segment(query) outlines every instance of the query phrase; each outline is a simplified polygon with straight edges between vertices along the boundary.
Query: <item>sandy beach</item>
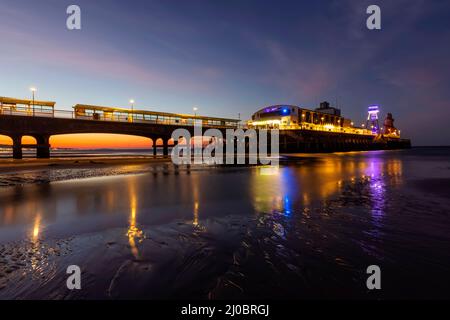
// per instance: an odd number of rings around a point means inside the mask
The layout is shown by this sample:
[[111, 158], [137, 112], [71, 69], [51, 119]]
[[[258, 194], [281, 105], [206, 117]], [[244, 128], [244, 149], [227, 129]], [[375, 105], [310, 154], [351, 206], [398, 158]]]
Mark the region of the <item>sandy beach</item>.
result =
[[25, 170], [30, 170], [48, 168], [83, 168], [104, 166], [148, 164], [157, 164], [170, 162], [170, 158], [161, 156], [99, 156], [95, 157], [89, 156], [83, 157], [78, 157], [53, 158], [49, 159], [32, 159], [32, 158], [17, 160], [4, 158], [0, 159], [0, 173], [4, 173], [15, 172]]
[[38, 184], [66, 180], [78, 179], [99, 176], [104, 176], [145, 172], [152, 170], [173, 170], [170, 158], [161, 156], [154, 157], [150, 156], [100, 156], [94, 157], [90, 156], [88, 157], [72, 157], [45, 159], [24, 159], [20, 160], [4, 159], [0, 159], [0, 187], [14, 186], [28, 184]]
[[[448, 274], [449, 200], [439, 181], [449, 181], [448, 149], [406, 151], [387, 151], [343, 154], [294, 155], [270, 175], [256, 167], [200, 167], [176, 171], [168, 159], [141, 157], [73, 158], [42, 160], [0, 161], [0, 299], [147, 299], [326, 298], [448, 298], [448, 290], [442, 279]], [[366, 291], [366, 267], [372, 263], [383, 267], [383, 291], [375, 293]], [[66, 286], [66, 267], [74, 264], [80, 266], [82, 273], [82, 291], [69, 291]], [[425, 163], [427, 170], [416, 170]]]

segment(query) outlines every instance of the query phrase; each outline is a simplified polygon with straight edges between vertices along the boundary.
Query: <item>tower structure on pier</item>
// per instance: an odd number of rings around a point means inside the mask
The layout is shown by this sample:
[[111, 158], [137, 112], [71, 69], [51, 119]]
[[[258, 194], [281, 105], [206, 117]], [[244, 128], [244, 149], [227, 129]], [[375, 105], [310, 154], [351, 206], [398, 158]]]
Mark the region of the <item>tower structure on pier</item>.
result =
[[368, 114], [366, 123], [366, 127], [367, 129], [371, 128], [372, 132], [377, 134], [380, 133], [380, 129], [378, 120], [379, 106], [377, 105], [373, 105], [368, 107]]

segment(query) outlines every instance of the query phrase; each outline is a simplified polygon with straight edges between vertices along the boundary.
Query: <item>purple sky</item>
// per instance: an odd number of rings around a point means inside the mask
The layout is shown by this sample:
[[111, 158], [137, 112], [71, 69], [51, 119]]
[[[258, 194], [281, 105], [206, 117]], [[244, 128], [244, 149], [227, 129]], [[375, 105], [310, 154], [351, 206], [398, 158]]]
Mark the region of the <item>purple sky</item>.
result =
[[[262, 1], [258, 0], [162, 1], [128, 1], [0, 0], [0, 66], [2, 73], [0, 84], [0, 96], [26, 97], [30, 95], [28, 88], [32, 85], [38, 87], [37, 98], [57, 101], [57, 109], [69, 109], [75, 103], [127, 106], [129, 98], [135, 98], [137, 108], [186, 113], [192, 113], [193, 106], [197, 106], [200, 114], [216, 116], [249, 118], [254, 111], [270, 104], [292, 104], [313, 108], [322, 100], [337, 101], [344, 115], [361, 124], [364, 120], [368, 104], [379, 104], [383, 113], [392, 112], [404, 137], [410, 137], [415, 145], [450, 145], [450, 102], [450, 1], [386, 1]], [[378, 4], [382, 11], [382, 31], [371, 31], [365, 28], [366, 9], [369, 4]], [[66, 30], [66, 7], [77, 3], [82, 9], [82, 31]]]

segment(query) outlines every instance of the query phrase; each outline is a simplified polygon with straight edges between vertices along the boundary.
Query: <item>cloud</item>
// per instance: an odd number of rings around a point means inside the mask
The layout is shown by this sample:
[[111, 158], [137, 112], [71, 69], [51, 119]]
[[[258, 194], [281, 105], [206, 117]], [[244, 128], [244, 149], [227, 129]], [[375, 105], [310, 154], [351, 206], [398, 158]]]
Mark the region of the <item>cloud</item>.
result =
[[2, 63], [13, 62], [21, 65], [25, 64], [63, 68], [67, 72], [82, 73], [91, 78], [103, 78], [107, 77], [151, 87], [185, 92], [190, 91], [203, 92], [211, 89], [212, 81], [219, 80], [223, 73], [220, 69], [208, 66], [197, 66], [186, 67], [184, 72], [174, 72], [168, 65], [160, 66], [168, 62], [155, 59], [152, 63], [149, 58], [146, 62], [140, 61], [101, 44], [85, 42], [72, 44], [68, 41], [56, 41], [50, 36], [46, 40], [37, 38], [32, 34], [21, 31], [15, 28], [10, 28], [3, 26], [0, 30], [0, 37], [3, 43], [9, 43], [3, 51]]

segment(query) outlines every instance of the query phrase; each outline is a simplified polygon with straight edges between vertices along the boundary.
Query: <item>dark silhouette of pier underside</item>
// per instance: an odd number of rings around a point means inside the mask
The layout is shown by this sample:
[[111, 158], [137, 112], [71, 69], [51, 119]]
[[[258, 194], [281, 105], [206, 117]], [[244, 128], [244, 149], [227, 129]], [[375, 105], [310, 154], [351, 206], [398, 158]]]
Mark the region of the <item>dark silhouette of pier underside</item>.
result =
[[[114, 107], [78, 104], [73, 107], [73, 111], [55, 109], [55, 101], [39, 101], [35, 100], [21, 99], [0, 96], [0, 135], [9, 136], [12, 140], [13, 158], [22, 159], [22, 148], [35, 148], [37, 158], [50, 158], [50, 137], [54, 135], [87, 133], [92, 134], [100, 133], [134, 135], [148, 138], [153, 141], [153, 154], [156, 156], [157, 140], [162, 139], [163, 154], [168, 155], [169, 141], [174, 130], [184, 128], [194, 137], [194, 125], [202, 128], [201, 134], [210, 129], [218, 129], [224, 136], [226, 129], [234, 129], [238, 127], [240, 120], [223, 118], [162, 112]], [[22, 144], [23, 136], [31, 136], [36, 140], [36, 144]]]
[[[49, 118], [43, 117], [8, 115], [0, 115], [0, 135], [9, 136], [12, 140], [13, 158], [18, 159], [22, 159], [22, 148], [35, 148], [37, 158], [50, 158], [50, 145], [49, 141], [51, 136], [65, 134], [96, 133], [121, 134], [145, 137], [153, 140], [153, 154], [156, 155], [156, 140], [162, 139], [163, 154], [168, 156], [169, 141], [174, 130], [179, 128], [183, 128], [189, 131], [193, 137], [194, 127], [189, 125], [178, 125], [131, 122], [102, 121], [79, 119]], [[212, 126], [203, 126], [202, 133], [208, 129], [213, 128], [220, 130], [225, 137], [225, 130], [231, 127]], [[36, 139], [37, 144], [22, 144], [22, 137], [30, 136]]]
[[398, 149], [411, 148], [411, 143], [409, 139], [395, 139], [383, 136], [367, 135], [310, 130], [280, 130], [280, 152], [289, 153], [299, 153], [304, 152], [308, 153], [321, 152], [335, 152], [356, 151], [377, 150]]
[[[195, 128], [191, 126], [132, 122], [134, 123], [96, 120], [35, 117], [11, 115], [0, 115], [0, 134], [8, 136], [12, 139], [13, 158], [22, 159], [22, 148], [36, 148], [36, 158], [50, 158], [50, 145], [49, 140], [51, 136], [64, 134], [95, 133], [121, 134], [146, 137], [153, 141], [153, 154], [156, 155], [156, 140], [162, 139], [163, 154], [168, 156], [169, 141], [174, 130], [180, 128], [188, 130], [193, 137]], [[406, 139], [377, 139], [373, 136], [304, 130], [280, 130], [280, 152], [326, 152], [347, 151], [410, 148], [410, 141]], [[22, 136], [30, 136], [36, 139], [37, 144], [22, 144]], [[214, 128], [219, 129], [225, 138], [226, 129], [231, 128], [216, 126]], [[202, 133], [207, 130], [212, 127], [202, 127]]]
[[[177, 129], [186, 129], [193, 138], [195, 129], [194, 125], [201, 125], [201, 134], [210, 129], [218, 129], [225, 139], [227, 129], [237, 129], [241, 120], [203, 116], [141, 110], [78, 104], [73, 107], [75, 111], [58, 110], [54, 108], [55, 102], [18, 99], [5, 97], [0, 97], [0, 135], [9, 136], [12, 140], [13, 159], [22, 159], [22, 148], [36, 148], [36, 158], [50, 158], [50, 137], [56, 135], [85, 133], [90, 134], [120, 134], [145, 137], [152, 140], [153, 154], [156, 155], [157, 140], [162, 139], [163, 155], [167, 156], [172, 133]], [[406, 139], [394, 139], [380, 135], [343, 133], [314, 130], [302, 129], [280, 130], [279, 152], [328, 152], [404, 148], [410, 147], [410, 141]], [[21, 139], [25, 136], [31, 136], [36, 140], [36, 144], [23, 144]], [[249, 147], [249, 140], [245, 139], [244, 143]], [[0, 145], [2, 149], [8, 146]]]

